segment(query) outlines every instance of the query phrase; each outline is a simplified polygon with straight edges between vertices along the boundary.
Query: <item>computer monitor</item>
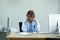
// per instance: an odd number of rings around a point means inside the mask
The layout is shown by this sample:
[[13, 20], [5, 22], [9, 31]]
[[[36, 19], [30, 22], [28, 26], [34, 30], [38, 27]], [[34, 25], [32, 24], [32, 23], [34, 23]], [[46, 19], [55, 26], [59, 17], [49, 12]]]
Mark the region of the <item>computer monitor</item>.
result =
[[60, 20], [60, 14], [49, 14], [49, 31], [50, 33], [54, 33], [58, 31], [58, 20]]

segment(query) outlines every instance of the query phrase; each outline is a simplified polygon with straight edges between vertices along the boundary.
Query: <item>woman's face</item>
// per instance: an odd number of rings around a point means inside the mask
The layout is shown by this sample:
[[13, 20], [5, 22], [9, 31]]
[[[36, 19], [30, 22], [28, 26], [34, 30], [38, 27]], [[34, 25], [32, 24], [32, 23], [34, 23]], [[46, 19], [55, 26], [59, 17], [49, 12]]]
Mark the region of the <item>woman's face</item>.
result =
[[35, 17], [33, 16], [35, 15], [28, 15], [27, 18], [28, 21], [31, 22], [32, 22]]

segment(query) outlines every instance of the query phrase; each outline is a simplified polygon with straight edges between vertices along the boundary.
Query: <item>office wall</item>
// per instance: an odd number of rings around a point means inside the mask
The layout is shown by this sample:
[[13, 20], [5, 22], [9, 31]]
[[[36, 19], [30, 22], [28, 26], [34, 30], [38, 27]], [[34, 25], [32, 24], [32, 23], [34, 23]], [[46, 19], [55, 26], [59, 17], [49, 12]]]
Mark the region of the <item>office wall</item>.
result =
[[[48, 20], [49, 16], [48, 18], [49, 14], [50, 13], [54, 13], [52, 14], [59, 13], [59, 0], [0, 0], [1, 4], [0, 7], [1, 5], [0, 9], [1, 7], [0, 12], [1, 10], [0, 15], [1, 13], [0, 17], [1, 15], [0, 20], [1, 18], [0, 22], [0, 26], [1, 25], [5, 27], [7, 26], [7, 17], [11, 18], [10, 19], [9, 22], [10, 20], [10, 27], [14, 28], [18, 30], [19, 25], [18, 24], [19, 22], [24, 20], [26, 17], [25, 17], [28, 10], [34, 10], [36, 17], [37, 18], [39, 22], [41, 27], [41, 31], [46, 32], [48, 32]], [[12, 28], [12, 30], [13, 30], [13, 29]]]

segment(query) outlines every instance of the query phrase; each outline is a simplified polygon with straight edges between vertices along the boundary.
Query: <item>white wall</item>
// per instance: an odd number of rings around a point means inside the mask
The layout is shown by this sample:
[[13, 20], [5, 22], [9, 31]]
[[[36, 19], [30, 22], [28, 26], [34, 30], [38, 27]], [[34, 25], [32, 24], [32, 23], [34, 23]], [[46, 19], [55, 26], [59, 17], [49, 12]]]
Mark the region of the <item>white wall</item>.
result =
[[[1, 15], [2, 17], [2, 22], [0, 19], [0, 25], [5, 26], [6, 26], [7, 18], [8, 16], [10, 19], [10, 27], [14, 27], [14, 28], [18, 29], [19, 24], [18, 26], [19, 21], [21, 21], [25, 19], [26, 14], [28, 10], [34, 10], [36, 15], [36, 17], [38, 20], [41, 26], [42, 31], [41, 29], [41, 31], [46, 32], [48, 32], [48, 14], [51, 13], [59, 13], [59, 0], [0, 0], [1, 4], [0, 7], [1, 5], [0, 9], [1, 7], [0, 11], [1, 9], [0, 15], [1, 13], [0, 17]], [[0, 18], [1, 20], [1, 17]]]
[[2, 8], [2, 4], [1, 0], [0, 1], [0, 27], [2, 24], [2, 10], [1, 12]]

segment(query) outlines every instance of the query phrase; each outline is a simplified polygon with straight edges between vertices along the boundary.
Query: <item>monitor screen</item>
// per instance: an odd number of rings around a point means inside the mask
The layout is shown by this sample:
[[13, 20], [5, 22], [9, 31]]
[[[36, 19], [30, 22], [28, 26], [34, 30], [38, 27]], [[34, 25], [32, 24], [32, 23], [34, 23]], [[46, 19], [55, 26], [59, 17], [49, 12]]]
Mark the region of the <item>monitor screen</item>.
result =
[[58, 22], [60, 19], [60, 14], [49, 14], [49, 32], [57, 32], [58, 26]]

